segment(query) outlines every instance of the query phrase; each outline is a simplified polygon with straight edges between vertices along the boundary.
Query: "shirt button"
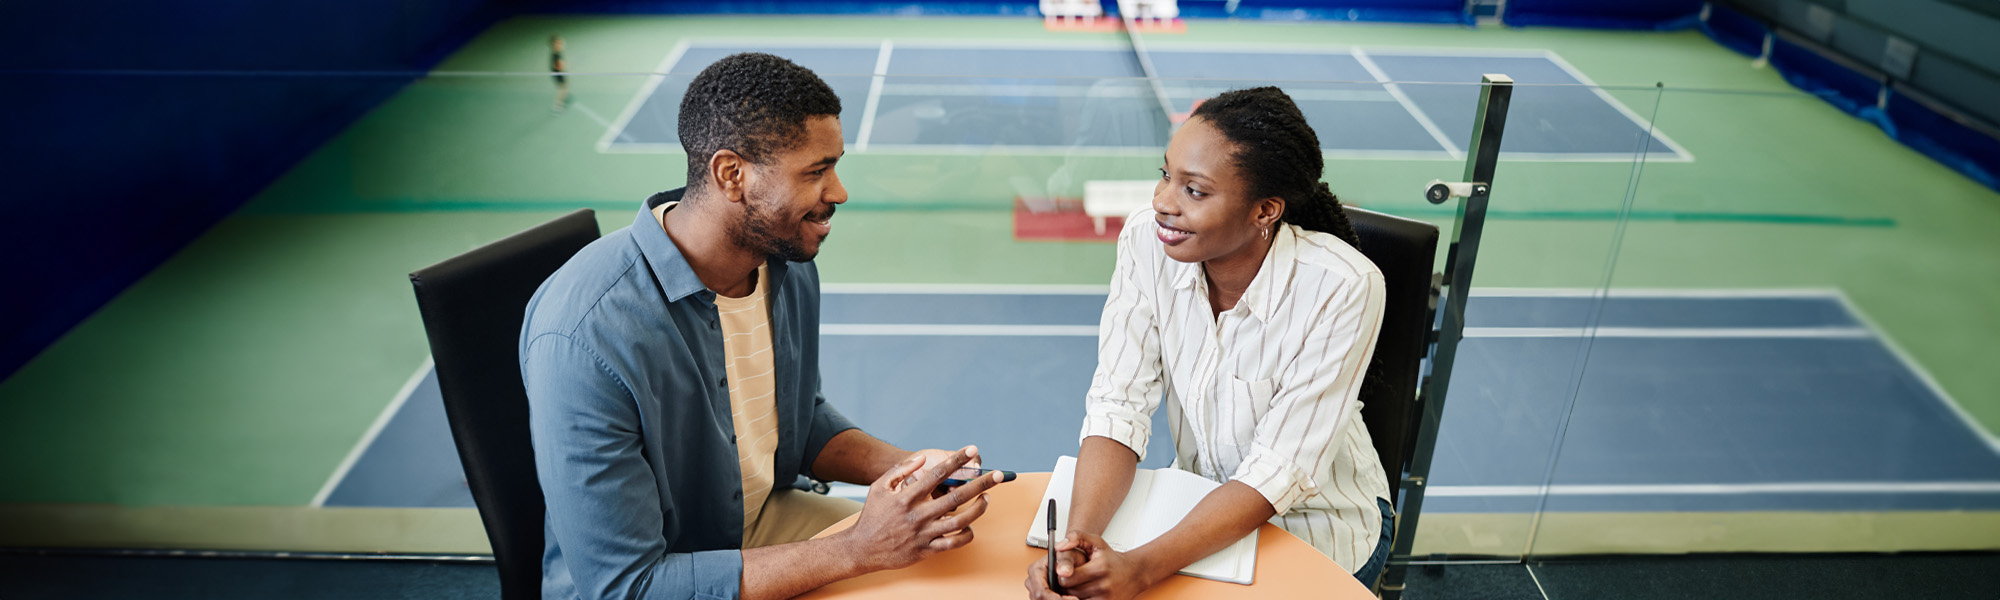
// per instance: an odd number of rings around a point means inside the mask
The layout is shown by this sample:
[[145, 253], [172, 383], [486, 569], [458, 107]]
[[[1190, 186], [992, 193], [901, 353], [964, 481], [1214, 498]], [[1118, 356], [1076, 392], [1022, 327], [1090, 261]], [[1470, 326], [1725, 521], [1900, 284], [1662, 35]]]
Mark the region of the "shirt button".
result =
[[734, 500], [742, 500], [742, 491], [739, 489], [733, 493], [732, 498]]
[[737, 439], [736, 435], [732, 434], [729, 439], [729, 441], [732, 445], [737, 443]]
[[718, 384], [720, 387], [727, 388], [727, 382], [726, 377], [718, 379]]
[[718, 328], [718, 325], [716, 321], [709, 321], [708, 325], [710, 325], [712, 330]]

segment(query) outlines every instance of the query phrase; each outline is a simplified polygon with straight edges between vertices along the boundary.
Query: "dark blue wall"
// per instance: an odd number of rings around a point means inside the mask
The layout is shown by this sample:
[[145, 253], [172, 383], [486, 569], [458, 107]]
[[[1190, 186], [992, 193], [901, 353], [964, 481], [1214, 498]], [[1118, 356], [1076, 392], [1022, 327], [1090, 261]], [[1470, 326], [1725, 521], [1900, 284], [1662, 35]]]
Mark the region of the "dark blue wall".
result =
[[[1759, 56], [1769, 41], [1771, 63], [1790, 83], [1882, 129], [1885, 134], [1992, 189], [2000, 190], [2000, 115], [2000, 103], [1991, 101], [2000, 91], [2000, 77], [1964, 60], [1976, 60], [1934, 49], [1933, 43], [1962, 52], [1970, 48], [1955, 41], [1971, 32], [2000, 32], [2000, 18], [1947, 6], [1959, 19], [1958, 28], [1935, 37], [1898, 38], [1899, 32], [1877, 31], [1872, 21], [1865, 22], [1838, 11], [1844, 9], [1883, 10], [1876, 0], [1846, 0], [1844, 6], [1829, 6], [1803, 0], [1736, 0], [1712, 5], [1701, 28], [1722, 45], [1750, 56]], [[1937, 2], [1928, 0], [1908, 4], [1909, 11], [1940, 10]], [[1893, 40], [1909, 43], [1900, 59], [1889, 51]], [[2000, 61], [2000, 50], [1984, 50], [1987, 61]], [[1938, 22], [1902, 16], [1910, 22]]]
[[1506, 24], [1516, 26], [1549, 26], [1657, 30], [1681, 29], [1696, 26], [1703, 0], [1508, 0], [1501, 17]]
[[488, 0], [440, 0], [422, 3], [393, 0], [236, 0], [192, 3], [0, 3], [0, 39], [9, 40], [0, 56], [0, 119], [7, 120], [4, 198], [0, 197], [0, 325], [0, 379], [10, 375], [42, 349], [227, 215], [319, 145], [409, 82], [504, 11]]
[[[1038, 0], [913, 0], [891, 1], [867, 0], [540, 0], [532, 2], [532, 11], [550, 13], [733, 14], [831, 14], [918, 16], [1039, 16]], [[1472, 24], [1464, 0], [1241, 0], [1231, 13], [1225, 0], [1183, 0], [1180, 4], [1181, 16], [1188, 18], [1232, 18], [1280, 20], [1392, 21]], [[1116, 0], [1101, 0], [1106, 15], [1116, 15]]]

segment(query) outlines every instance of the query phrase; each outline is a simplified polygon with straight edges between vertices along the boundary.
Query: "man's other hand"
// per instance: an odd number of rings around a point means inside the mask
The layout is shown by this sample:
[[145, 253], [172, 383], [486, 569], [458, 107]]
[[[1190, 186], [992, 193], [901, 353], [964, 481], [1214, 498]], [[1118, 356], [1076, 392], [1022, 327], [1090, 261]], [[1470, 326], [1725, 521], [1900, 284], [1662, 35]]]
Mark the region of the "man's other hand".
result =
[[857, 560], [871, 571], [903, 568], [934, 554], [966, 545], [974, 539], [970, 524], [984, 514], [988, 504], [984, 493], [1000, 482], [1002, 473], [991, 473], [940, 494], [932, 494], [954, 471], [976, 461], [977, 448], [970, 446], [954, 452], [928, 450], [915, 453], [871, 483], [866, 501], [855, 525], [841, 534]]

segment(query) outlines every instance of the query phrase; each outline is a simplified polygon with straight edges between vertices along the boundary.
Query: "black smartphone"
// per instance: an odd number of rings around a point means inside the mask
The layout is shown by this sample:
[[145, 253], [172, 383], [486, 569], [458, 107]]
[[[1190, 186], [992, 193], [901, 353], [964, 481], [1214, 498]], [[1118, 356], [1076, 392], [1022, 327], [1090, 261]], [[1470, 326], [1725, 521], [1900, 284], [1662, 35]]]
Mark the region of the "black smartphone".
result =
[[955, 487], [969, 482], [980, 477], [996, 471], [1003, 474], [1002, 482], [1013, 481], [1016, 477], [1016, 473], [1008, 471], [1003, 471], [992, 469], [982, 469], [962, 466], [939, 484], [945, 487]]

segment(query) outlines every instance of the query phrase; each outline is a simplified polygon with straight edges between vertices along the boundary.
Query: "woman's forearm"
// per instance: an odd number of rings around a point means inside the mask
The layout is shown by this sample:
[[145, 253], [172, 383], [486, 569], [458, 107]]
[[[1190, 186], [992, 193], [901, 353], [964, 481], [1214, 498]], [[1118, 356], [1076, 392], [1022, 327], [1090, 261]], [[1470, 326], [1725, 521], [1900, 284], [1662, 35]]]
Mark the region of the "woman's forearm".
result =
[[1267, 499], [1253, 488], [1240, 482], [1230, 481], [1210, 493], [1177, 525], [1155, 540], [1130, 552], [1131, 557], [1141, 564], [1147, 581], [1157, 582], [1241, 539], [1275, 516], [1275, 511]]
[[1081, 445], [1074, 478], [1072, 498], [1068, 516], [1068, 529], [1098, 535], [1102, 534], [1126, 496], [1133, 481], [1138, 462], [1137, 454], [1123, 444], [1105, 437], [1093, 436], [1084, 439]]

